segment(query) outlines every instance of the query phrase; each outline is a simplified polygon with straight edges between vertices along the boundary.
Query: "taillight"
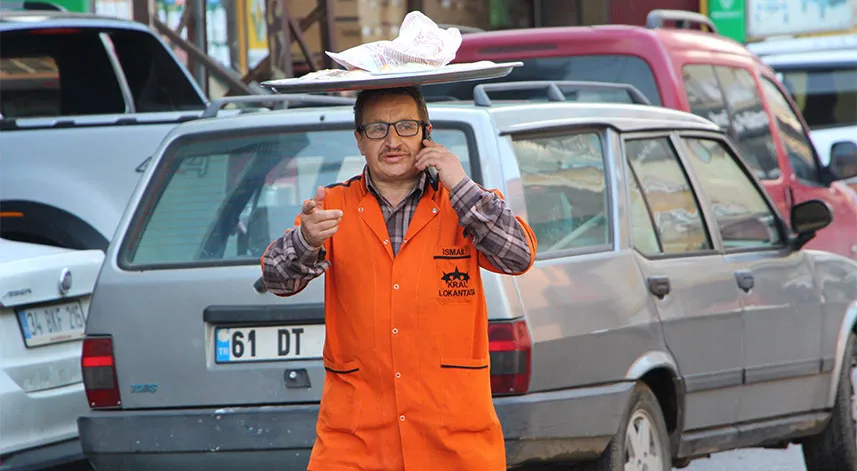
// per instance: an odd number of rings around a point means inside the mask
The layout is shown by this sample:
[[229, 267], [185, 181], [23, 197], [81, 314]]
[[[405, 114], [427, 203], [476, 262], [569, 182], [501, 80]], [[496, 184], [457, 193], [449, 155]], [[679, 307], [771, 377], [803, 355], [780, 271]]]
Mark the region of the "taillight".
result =
[[91, 408], [106, 408], [117, 407], [121, 405], [120, 395], [117, 382], [113, 352], [112, 338], [108, 336], [99, 336], [91, 337], [84, 338], [81, 362], [84, 385], [88, 401]]
[[494, 395], [521, 394], [528, 392], [530, 377], [531, 342], [526, 322], [523, 318], [515, 321], [493, 322], [489, 323], [488, 331], [491, 366], [491, 388]]

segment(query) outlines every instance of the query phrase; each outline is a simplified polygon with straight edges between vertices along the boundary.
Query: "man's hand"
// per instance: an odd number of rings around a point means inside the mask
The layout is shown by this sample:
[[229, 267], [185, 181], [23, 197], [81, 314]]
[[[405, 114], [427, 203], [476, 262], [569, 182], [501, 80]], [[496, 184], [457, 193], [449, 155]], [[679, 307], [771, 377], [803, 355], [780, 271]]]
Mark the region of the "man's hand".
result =
[[435, 142], [428, 140], [423, 140], [425, 147], [418, 152], [415, 159], [415, 166], [421, 171], [430, 165], [434, 166], [438, 171], [439, 180], [448, 190], [452, 190], [454, 186], [466, 178], [466, 174], [458, 157], [443, 146]]
[[336, 233], [343, 214], [342, 210], [334, 209], [326, 210], [322, 209], [325, 192], [323, 187], [318, 187], [316, 195], [311, 199], [305, 200], [302, 208], [301, 223], [301, 228], [302, 234], [307, 243], [314, 248], [321, 247], [325, 241]]

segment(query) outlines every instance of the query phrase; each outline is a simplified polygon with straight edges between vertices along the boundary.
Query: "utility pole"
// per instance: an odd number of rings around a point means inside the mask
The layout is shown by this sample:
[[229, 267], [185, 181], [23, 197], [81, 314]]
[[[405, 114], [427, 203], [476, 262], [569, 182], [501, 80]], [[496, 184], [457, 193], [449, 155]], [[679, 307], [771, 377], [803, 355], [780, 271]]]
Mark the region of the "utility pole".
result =
[[132, 16], [133, 20], [149, 26], [151, 25], [151, 18], [153, 7], [152, 0], [132, 0]]
[[[185, 0], [184, 8], [189, 10], [189, 16], [187, 26], [188, 40], [195, 46], [204, 53], [207, 53], [207, 29], [206, 0]], [[189, 70], [204, 92], [208, 95], [208, 75], [205, 67], [203, 63], [194, 59], [189, 56], [188, 61]]]

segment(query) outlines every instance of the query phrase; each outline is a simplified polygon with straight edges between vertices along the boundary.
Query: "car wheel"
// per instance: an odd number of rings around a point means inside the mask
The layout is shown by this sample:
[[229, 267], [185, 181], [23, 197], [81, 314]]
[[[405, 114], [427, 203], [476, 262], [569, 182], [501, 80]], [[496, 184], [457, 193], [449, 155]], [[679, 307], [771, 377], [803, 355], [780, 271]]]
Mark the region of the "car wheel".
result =
[[625, 412], [620, 428], [606, 449], [597, 461], [583, 465], [581, 471], [669, 471], [671, 460], [668, 435], [662, 411], [654, 394], [644, 383], [637, 383], [631, 397], [630, 406]]
[[802, 446], [805, 460], [808, 471], [838, 470], [857, 469], [857, 417], [855, 413], [857, 406], [857, 358], [855, 354], [855, 342], [857, 338], [852, 332], [847, 340], [835, 403], [831, 412], [831, 418], [823, 432], [804, 441]]

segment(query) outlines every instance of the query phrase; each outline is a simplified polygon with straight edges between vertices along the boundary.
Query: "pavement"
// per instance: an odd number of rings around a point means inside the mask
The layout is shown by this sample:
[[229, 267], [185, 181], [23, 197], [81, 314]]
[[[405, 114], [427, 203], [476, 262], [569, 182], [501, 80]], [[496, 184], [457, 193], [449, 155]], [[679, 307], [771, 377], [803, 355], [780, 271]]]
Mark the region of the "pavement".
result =
[[792, 445], [785, 449], [748, 449], [714, 454], [709, 458], [705, 458], [693, 461], [689, 466], [679, 471], [806, 471], [800, 446]]
[[[800, 446], [793, 445], [784, 450], [748, 449], [713, 454], [710, 458], [704, 458], [693, 461], [688, 467], [680, 469], [676, 468], [675, 471], [806, 471]], [[84, 464], [79, 464], [74, 467], [66, 467], [52, 468], [43, 471], [90, 471], [90, 467]]]

